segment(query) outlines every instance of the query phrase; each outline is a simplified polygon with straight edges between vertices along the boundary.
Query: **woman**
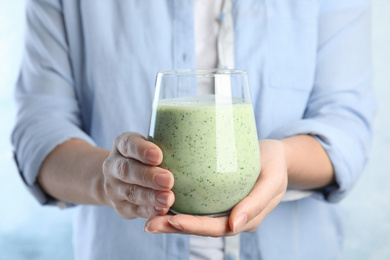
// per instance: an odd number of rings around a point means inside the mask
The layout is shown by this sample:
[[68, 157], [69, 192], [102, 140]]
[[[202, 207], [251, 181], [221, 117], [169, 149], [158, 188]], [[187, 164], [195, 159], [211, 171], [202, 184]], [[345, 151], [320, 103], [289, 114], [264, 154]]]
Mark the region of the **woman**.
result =
[[[25, 56], [16, 92], [20, 113], [12, 136], [20, 171], [28, 187], [42, 204], [77, 205], [74, 237], [75, 259], [182, 259], [207, 255], [212, 259], [239, 256], [244, 259], [334, 259], [340, 255], [342, 235], [337, 209], [332, 203], [341, 200], [353, 186], [364, 167], [371, 138], [371, 122], [375, 106], [371, 86], [370, 37], [370, 4], [367, 0], [329, 1], [214, 1], [207, 7], [197, 1], [56, 1], [43, 0], [29, 2], [27, 10], [28, 25]], [[172, 173], [158, 167], [162, 159], [161, 149], [143, 138], [147, 134], [155, 74], [162, 69], [214, 66], [242, 68], [248, 72], [257, 127], [262, 164], [261, 174], [251, 193], [233, 209], [229, 217], [213, 218], [166, 214], [174, 201]], [[211, 236], [216, 239], [200, 237]]]

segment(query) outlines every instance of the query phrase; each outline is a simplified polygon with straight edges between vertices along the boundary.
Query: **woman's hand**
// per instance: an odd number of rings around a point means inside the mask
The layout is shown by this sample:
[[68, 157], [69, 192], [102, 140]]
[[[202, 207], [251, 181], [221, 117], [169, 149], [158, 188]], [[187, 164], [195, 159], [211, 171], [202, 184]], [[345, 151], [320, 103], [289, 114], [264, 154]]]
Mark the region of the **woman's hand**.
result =
[[161, 150], [154, 144], [148, 141], [140, 134], [128, 132], [121, 135], [116, 139], [114, 145], [110, 154], [103, 164], [104, 188], [104, 196], [105, 204], [115, 209], [121, 217], [128, 219], [132, 219], [137, 217], [148, 218], [157, 215], [163, 215], [167, 213], [174, 201], [174, 195], [171, 189], [173, 187], [174, 179], [172, 174], [167, 170], [157, 167], [162, 161], [163, 156]]
[[245, 198], [232, 209], [230, 216], [214, 218], [202, 216], [194, 216], [182, 214], [176, 215], [155, 216], [148, 219], [145, 224], [145, 231], [153, 233], [174, 233], [191, 234], [216, 237], [233, 235], [242, 232], [252, 232], [256, 230], [265, 218], [280, 202], [287, 188], [287, 181], [288, 183], [286, 158], [284, 146], [281, 141], [271, 140], [263, 140], [259, 142], [262, 171], [255, 185], [246, 198]]

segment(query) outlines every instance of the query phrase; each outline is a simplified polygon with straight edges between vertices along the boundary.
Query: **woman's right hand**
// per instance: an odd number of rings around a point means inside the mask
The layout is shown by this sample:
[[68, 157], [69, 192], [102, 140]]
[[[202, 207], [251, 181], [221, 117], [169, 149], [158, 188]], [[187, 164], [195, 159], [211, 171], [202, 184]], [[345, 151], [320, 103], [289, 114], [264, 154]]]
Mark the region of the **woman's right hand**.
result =
[[158, 146], [148, 141], [140, 134], [131, 132], [127, 132], [116, 138], [115, 142], [110, 154], [103, 164], [104, 187], [105, 199], [107, 205], [115, 209], [119, 215], [126, 219], [132, 219], [137, 217], [148, 218], [157, 215], [165, 215], [174, 202], [174, 195], [171, 190], [174, 183], [174, 179], [172, 173], [167, 170], [157, 167], [162, 161], [163, 155]]

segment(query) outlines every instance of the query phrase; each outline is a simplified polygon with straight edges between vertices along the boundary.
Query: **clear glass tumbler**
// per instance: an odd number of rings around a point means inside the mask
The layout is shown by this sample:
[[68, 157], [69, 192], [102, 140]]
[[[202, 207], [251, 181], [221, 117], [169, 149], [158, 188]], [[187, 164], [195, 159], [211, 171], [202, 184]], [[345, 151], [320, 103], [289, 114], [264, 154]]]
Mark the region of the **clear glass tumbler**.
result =
[[163, 153], [163, 159], [161, 167], [167, 169], [173, 173], [175, 182], [173, 189], [175, 196], [175, 201], [170, 210], [177, 215], [182, 213], [196, 215], [219, 216], [229, 214], [230, 210], [250, 192], [260, 173], [260, 157], [256, 127], [246, 72], [240, 70], [208, 69], [206, 70], [172, 70], [159, 72], [156, 81], [156, 86], [148, 139], [158, 145]]

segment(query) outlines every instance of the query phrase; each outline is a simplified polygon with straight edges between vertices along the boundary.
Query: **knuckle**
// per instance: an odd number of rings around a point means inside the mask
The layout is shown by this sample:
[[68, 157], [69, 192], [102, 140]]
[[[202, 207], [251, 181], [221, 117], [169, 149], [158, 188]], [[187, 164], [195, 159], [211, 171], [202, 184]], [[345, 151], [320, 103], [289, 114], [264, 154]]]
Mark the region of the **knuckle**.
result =
[[124, 209], [124, 208], [122, 203], [114, 203], [114, 208], [118, 213], [120, 215], [123, 217], [126, 215]]
[[128, 174], [128, 161], [126, 160], [118, 160], [116, 164], [116, 168], [117, 176], [120, 178], [118, 179], [125, 180], [127, 178]]
[[117, 149], [123, 156], [133, 158], [139, 158], [143, 155], [145, 151], [144, 151], [140, 135], [132, 132], [128, 132], [123, 134], [116, 138], [115, 142]]
[[137, 216], [144, 217], [145, 215], [145, 210], [144, 208], [146, 207], [138, 206], [136, 210], [136, 212]]
[[126, 178], [127, 182], [139, 185], [143, 187], [154, 187], [153, 183], [153, 173], [151, 167], [143, 164], [139, 162], [133, 160], [129, 161], [128, 166], [127, 165], [128, 170]]
[[138, 201], [136, 187], [135, 185], [128, 185], [126, 184], [122, 186], [123, 192], [124, 195], [126, 199], [130, 202], [134, 203]]
[[114, 143], [115, 148], [119, 150], [120, 150], [123, 140], [124, 136], [125, 138], [126, 133], [124, 133], [115, 138]]
[[152, 216], [156, 215], [156, 213], [153, 207], [145, 206], [139, 206], [137, 209], [137, 215], [140, 217], [144, 218], [148, 218]]
[[130, 136], [128, 139], [129, 145], [130, 143], [129, 149], [129, 153], [131, 153], [134, 157], [138, 157], [139, 142], [135, 141], [133, 136]]
[[142, 169], [140, 171], [141, 177], [140, 175], [140, 180], [142, 183], [142, 184], [146, 186], [150, 186], [150, 181], [151, 179], [149, 175], [149, 167], [143, 166], [145, 167], [141, 167]]
[[122, 218], [127, 219], [133, 219], [137, 216], [134, 216], [134, 211], [135, 206], [130, 204], [118, 203], [117, 202], [114, 206], [114, 207], [116, 211]]
[[147, 217], [145, 213], [144, 207], [140, 206], [138, 206], [135, 211], [135, 213], [137, 216], [138, 217], [145, 218]]
[[116, 148], [122, 155], [127, 156], [129, 153], [129, 146], [131, 135], [128, 133], [124, 133], [122, 134], [116, 138], [114, 143], [115, 143]]
[[142, 201], [143, 204], [147, 206], [156, 205], [156, 194], [153, 192], [147, 189], [143, 189], [143, 192], [139, 194], [139, 200]]
[[158, 194], [154, 192], [148, 192], [144, 194], [144, 201], [146, 201], [149, 205], [153, 205], [157, 203], [157, 196]]
[[105, 159], [102, 165], [102, 171], [104, 176], [108, 176], [107, 175], [110, 171], [112, 163], [111, 158], [109, 157], [106, 159]]
[[129, 135], [127, 141], [129, 145], [128, 146], [128, 151], [131, 155], [131, 157], [139, 159], [143, 158], [145, 154], [146, 149], [145, 151], [144, 139], [139, 136], [135, 135]]
[[127, 156], [131, 156], [132, 152], [132, 147], [133, 143], [132, 140], [132, 136], [128, 134], [123, 137], [121, 142], [121, 146], [123, 153]]
[[116, 148], [123, 156], [136, 159], [141, 159], [141, 161], [144, 156], [145, 158], [146, 151], [148, 147], [146, 144], [147, 141], [146, 138], [139, 134], [132, 132], [128, 132], [121, 135], [115, 139], [115, 142]]

